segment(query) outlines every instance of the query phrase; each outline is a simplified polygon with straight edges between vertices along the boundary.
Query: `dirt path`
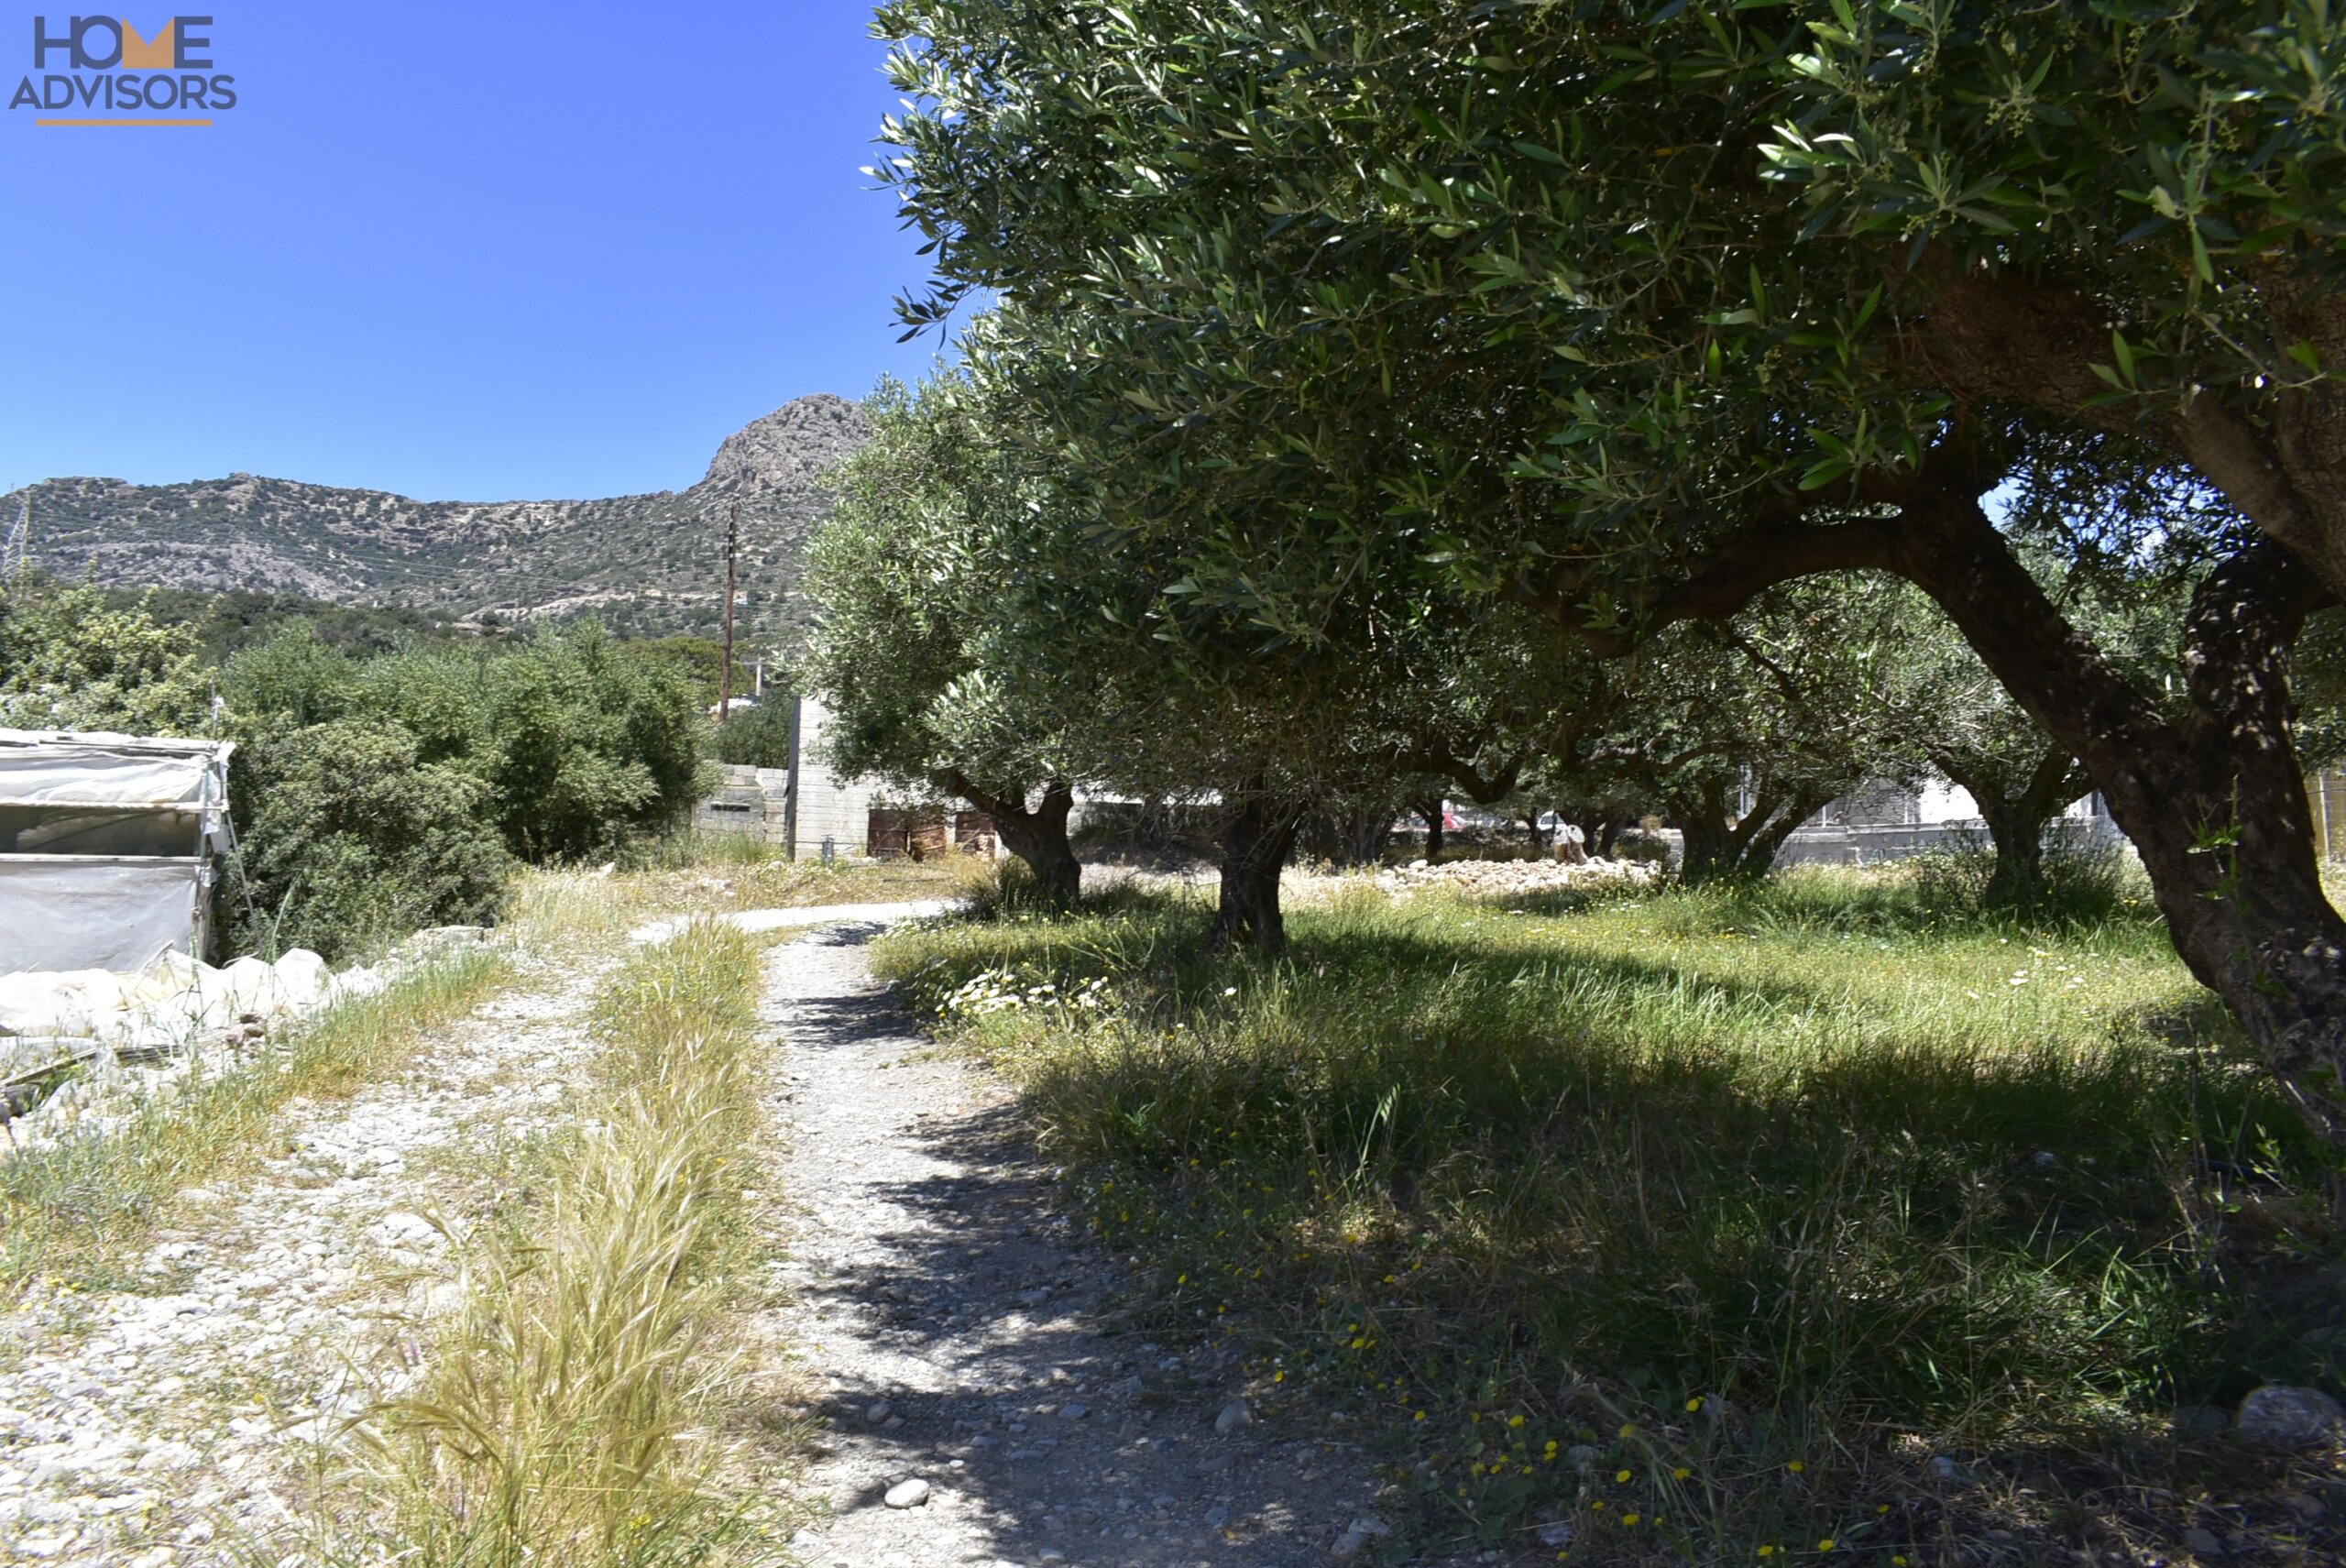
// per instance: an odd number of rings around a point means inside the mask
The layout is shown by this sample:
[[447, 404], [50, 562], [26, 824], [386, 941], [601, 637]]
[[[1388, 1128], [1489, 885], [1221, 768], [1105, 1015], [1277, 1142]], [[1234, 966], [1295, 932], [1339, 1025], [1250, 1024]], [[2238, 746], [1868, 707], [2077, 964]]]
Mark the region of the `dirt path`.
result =
[[[1101, 1255], [1061, 1214], [1002, 1084], [981, 1070], [937, 1058], [872, 980], [862, 946], [889, 919], [935, 910], [902, 905], [746, 914], [747, 927], [817, 927], [771, 953], [763, 1015], [783, 1039], [774, 1106], [778, 1183], [799, 1218], [788, 1239], [791, 1300], [770, 1323], [827, 1399], [833, 1441], [799, 1489], [828, 1496], [833, 1515], [795, 1544], [815, 1568], [916, 1568], [967, 1563], [1087, 1568], [1288, 1568], [1358, 1550], [1373, 1489], [1365, 1462], [1346, 1444], [1261, 1423], [1216, 1427], [1239, 1387], [1234, 1352], [1187, 1354], [1111, 1331], [1121, 1261]], [[510, 1141], [559, 1133], [578, 1112], [571, 1092], [591, 1056], [586, 1010], [618, 956], [521, 954], [508, 988], [419, 1052], [399, 1074], [343, 1102], [292, 1105], [257, 1175], [232, 1187], [191, 1190], [124, 1289], [96, 1294], [32, 1291], [0, 1313], [0, 1560], [86, 1568], [171, 1568], [306, 1561], [296, 1508], [318, 1449], [379, 1389], [356, 1369], [378, 1363], [391, 1314], [428, 1315], [444, 1244], [427, 1215], [460, 1223]], [[920, 1507], [887, 1508], [887, 1488], [915, 1478], [929, 1487]]]
[[[1285, 1568], [1356, 1553], [1372, 1537], [1352, 1526], [1370, 1514], [1368, 1465], [1347, 1445], [1258, 1423], [1217, 1428], [1238, 1387], [1234, 1354], [1180, 1354], [1111, 1330], [1103, 1310], [1120, 1265], [1084, 1245], [1021, 1135], [1005, 1090], [990, 1076], [952, 1060], [927, 1058], [910, 1021], [872, 981], [862, 946], [881, 927], [867, 922], [824, 928], [774, 950], [767, 975], [766, 1016], [784, 1038], [785, 1191], [803, 1215], [788, 1275], [795, 1299], [777, 1324], [828, 1398], [835, 1438], [808, 1481], [830, 1497], [835, 1517], [795, 1544], [816, 1568], [926, 1568], [952, 1564], [1068, 1564], [1074, 1568]], [[928, 1485], [921, 1506], [890, 1508], [882, 1495], [906, 1480]]]
[[47, 1562], [83, 1568], [157, 1568], [275, 1560], [295, 1535], [291, 1509], [311, 1456], [368, 1398], [355, 1366], [383, 1342], [383, 1313], [428, 1310], [432, 1267], [446, 1243], [425, 1216], [444, 1213], [462, 1223], [460, 1193], [474, 1153], [548, 1130], [561, 1116], [565, 1089], [589, 1054], [585, 1012], [610, 961], [523, 955], [510, 986], [417, 1054], [400, 1073], [343, 1102], [292, 1104], [278, 1127], [278, 1154], [233, 1188], [187, 1190], [175, 1220], [137, 1264], [137, 1288], [87, 1295], [36, 1289], [0, 1314], [0, 1562]]

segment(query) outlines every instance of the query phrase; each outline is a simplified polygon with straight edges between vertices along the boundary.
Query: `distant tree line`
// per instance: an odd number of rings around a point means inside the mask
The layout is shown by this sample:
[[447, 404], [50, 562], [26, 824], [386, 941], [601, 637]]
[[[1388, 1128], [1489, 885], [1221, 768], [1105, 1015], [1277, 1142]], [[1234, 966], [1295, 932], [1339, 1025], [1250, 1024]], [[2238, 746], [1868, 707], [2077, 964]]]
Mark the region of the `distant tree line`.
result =
[[29, 581], [0, 594], [0, 722], [18, 728], [215, 736], [235, 740], [230, 805], [242, 841], [220, 892], [231, 946], [254, 952], [308, 946], [338, 961], [367, 953], [420, 927], [493, 920], [517, 865], [589, 861], [619, 856], [681, 824], [707, 787], [718, 650], [695, 638], [622, 643], [588, 623], [481, 639], [403, 612], [354, 611], [257, 596], [121, 595]]

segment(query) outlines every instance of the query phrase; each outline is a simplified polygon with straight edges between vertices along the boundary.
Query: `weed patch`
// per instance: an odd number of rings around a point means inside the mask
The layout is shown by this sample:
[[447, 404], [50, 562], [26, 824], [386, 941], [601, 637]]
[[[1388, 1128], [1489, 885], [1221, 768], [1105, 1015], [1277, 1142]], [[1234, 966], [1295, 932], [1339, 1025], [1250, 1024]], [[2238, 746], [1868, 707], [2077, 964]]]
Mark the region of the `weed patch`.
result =
[[765, 1530], [720, 1479], [741, 1384], [722, 1337], [748, 1248], [739, 1153], [754, 1131], [753, 1031], [759, 946], [716, 924], [701, 923], [630, 959], [597, 1004], [604, 1114], [548, 1159], [539, 1199], [462, 1246], [464, 1305], [438, 1338], [418, 1387], [382, 1406], [371, 1426], [370, 1512], [361, 1542], [344, 1542], [334, 1554], [357, 1561], [382, 1548], [415, 1564], [598, 1563], [633, 1568], [766, 1561]]

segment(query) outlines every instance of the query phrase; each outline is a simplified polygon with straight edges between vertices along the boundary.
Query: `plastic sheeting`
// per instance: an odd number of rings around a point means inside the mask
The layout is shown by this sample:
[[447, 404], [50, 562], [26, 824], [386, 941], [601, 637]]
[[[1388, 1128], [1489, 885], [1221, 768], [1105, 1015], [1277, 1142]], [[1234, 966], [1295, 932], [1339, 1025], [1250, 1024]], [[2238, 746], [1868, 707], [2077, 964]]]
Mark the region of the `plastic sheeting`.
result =
[[89, 732], [0, 731], [0, 972], [91, 969], [141, 971], [166, 951], [201, 957], [205, 946], [213, 855], [232, 844], [226, 805], [227, 764], [233, 747], [225, 742]]
[[156, 811], [174, 809], [214, 819], [225, 817], [229, 743], [211, 740], [136, 737], [103, 732], [50, 732], [0, 729], [0, 806]]
[[205, 927], [210, 883], [210, 862], [201, 860], [0, 854], [0, 971], [99, 969], [135, 972], [144, 970], [167, 951], [189, 956], [199, 949]]

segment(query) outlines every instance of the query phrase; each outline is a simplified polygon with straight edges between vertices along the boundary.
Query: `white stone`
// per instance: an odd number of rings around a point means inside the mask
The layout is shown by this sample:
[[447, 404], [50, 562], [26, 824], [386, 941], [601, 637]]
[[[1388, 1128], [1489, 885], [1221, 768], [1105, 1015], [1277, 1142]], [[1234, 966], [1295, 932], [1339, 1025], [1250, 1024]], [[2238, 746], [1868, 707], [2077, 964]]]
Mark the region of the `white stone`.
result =
[[927, 1481], [918, 1478], [911, 1478], [899, 1483], [888, 1489], [883, 1499], [886, 1507], [897, 1509], [907, 1509], [924, 1506], [930, 1498], [930, 1486]]
[[2243, 1398], [2234, 1420], [2234, 1433], [2241, 1441], [2253, 1446], [2278, 1451], [2304, 1451], [2320, 1447], [2346, 1434], [2346, 1408], [2331, 1396], [2314, 1388], [2266, 1384]]

